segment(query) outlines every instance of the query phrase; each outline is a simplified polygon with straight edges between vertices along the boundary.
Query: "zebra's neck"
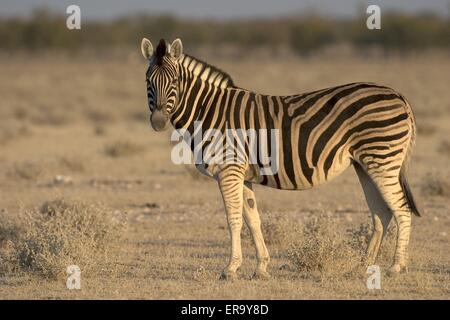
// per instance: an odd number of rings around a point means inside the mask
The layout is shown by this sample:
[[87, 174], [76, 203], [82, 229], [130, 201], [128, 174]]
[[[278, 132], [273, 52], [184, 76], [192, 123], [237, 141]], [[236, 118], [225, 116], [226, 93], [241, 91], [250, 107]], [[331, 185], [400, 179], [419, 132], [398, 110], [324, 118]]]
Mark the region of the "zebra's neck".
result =
[[214, 84], [224, 88], [227, 87], [234, 87], [234, 83], [230, 75], [218, 68], [196, 58], [185, 54], [181, 59], [181, 65], [184, 70], [188, 72], [206, 82]]
[[229, 75], [221, 70], [196, 58], [185, 54], [181, 59], [180, 64], [180, 73], [181, 81], [178, 105], [176, 110], [171, 118], [173, 126], [177, 129], [188, 129], [190, 132], [193, 128], [193, 123], [204, 110], [205, 107], [211, 103], [217, 93], [227, 88], [235, 87], [233, 81]]

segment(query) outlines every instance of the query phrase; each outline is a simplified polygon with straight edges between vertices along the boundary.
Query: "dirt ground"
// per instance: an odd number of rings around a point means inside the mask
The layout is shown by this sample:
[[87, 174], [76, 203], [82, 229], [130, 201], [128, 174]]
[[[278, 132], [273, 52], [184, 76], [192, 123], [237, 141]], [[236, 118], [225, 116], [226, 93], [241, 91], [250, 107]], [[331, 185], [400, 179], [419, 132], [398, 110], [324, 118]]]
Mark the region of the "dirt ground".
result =
[[[440, 56], [364, 59], [356, 57], [346, 58], [220, 59], [201, 57], [232, 74], [237, 85], [264, 93], [281, 94], [299, 93], [348, 82], [371, 81], [393, 87], [406, 96], [414, 108], [419, 130], [408, 174], [412, 189], [423, 212], [423, 218], [414, 217], [410, 250], [411, 264], [409, 273], [392, 278], [382, 274], [382, 290], [367, 290], [364, 276], [340, 277], [330, 280], [318, 279], [298, 272], [284, 253], [284, 244], [268, 244], [273, 259], [269, 268], [272, 278], [267, 281], [250, 280], [256, 260], [252, 242], [245, 236], [243, 243], [244, 260], [239, 279], [233, 282], [219, 281], [218, 277], [228, 258], [229, 238], [220, 194], [215, 182], [198, 176], [184, 166], [173, 165], [170, 158], [170, 132], [156, 134], [150, 127], [144, 79], [146, 65], [139, 52], [106, 57], [80, 56], [66, 57], [64, 53], [0, 58], [0, 207], [3, 217], [14, 217], [24, 210], [40, 206], [47, 201], [61, 198], [105, 205], [109, 211], [125, 213], [127, 222], [121, 239], [109, 254], [108, 263], [115, 267], [84, 273], [81, 269], [81, 290], [67, 290], [65, 278], [48, 279], [24, 270], [0, 274], [0, 299], [128, 299], [348, 299], [450, 299], [450, 214], [450, 165], [450, 57]], [[256, 186], [256, 194], [262, 220], [284, 218], [293, 224], [321, 212], [330, 213], [339, 221], [335, 228], [354, 229], [371, 219], [354, 170], [348, 169], [343, 175], [326, 185], [303, 192], [281, 191]], [[296, 234], [292, 231], [283, 238], [287, 242], [295, 240]], [[389, 266], [381, 263], [382, 272]]]

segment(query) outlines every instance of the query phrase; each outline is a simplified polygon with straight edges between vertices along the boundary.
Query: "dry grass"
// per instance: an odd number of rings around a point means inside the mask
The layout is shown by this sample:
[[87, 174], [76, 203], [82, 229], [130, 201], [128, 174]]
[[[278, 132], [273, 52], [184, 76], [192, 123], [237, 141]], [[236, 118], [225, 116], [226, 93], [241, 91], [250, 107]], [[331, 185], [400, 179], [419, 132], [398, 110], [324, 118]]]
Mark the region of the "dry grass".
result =
[[25, 137], [28, 135], [30, 135], [30, 131], [28, 127], [22, 123], [15, 121], [10, 121], [10, 122], [2, 124], [0, 128], [0, 145], [3, 144], [10, 142], [14, 140], [19, 137]]
[[450, 183], [447, 179], [440, 176], [431, 173], [423, 183], [421, 187], [421, 190], [423, 194], [429, 196], [433, 196], [450, 197]]
[[364, 253], [359, 233], [353, 233], [354, 238], [346, 237], [339, 225], [335, 217], [330, 216], [323, 214], [309, 218], [304, 227], [300, 239], [291, 244], [287, 252], [287, 256], [297, 270], [307, 276], [319, 277], [322, 280], [345, 276], [348, 277], [356, 274], [361, 273], [361, 269]]
[[82, 159], [81, 159], [75, 156], [71, 157], [64, 156], [60, 158], [59, 163], [61, 167], [69, 170], [70, 172], [79, 173], [85, 172], [86, 168], [86, 166]]
[[9, 176], [25, 180], [34, 181], [35, 181], [40, 177], [41, 177], [43, 173], [45, 170], [40, 163], [36, 162], [26, 161], [18, 163], [14, 164], [12, 169], [9, 172]]
[[121, 140], [123, 141], [116, 141], [107, 145], [104, 150], [105, 154], [111, 157], [115, 158], [135, 155], [141, 153], [145, 150], [144, 146], [140, 145], [131, 141], [125, 141]]
[[68, 124], [73, 121], [66, 109], [62, 105], [58, 108], [54, 108], [49, 105], [39, 105], [36, 109], [32, 110], [27, 109], [26, 116], [30, 122], [37, 125], [58, 126], [63, 126]]
[[[296, 238], [299, 233], [300, 227], [299, 223], [294, 223], [289, 219], [283, 215], [272, 212], [261, 212], [262, 219], [261, 224], [261, 229], [264, 237], [265, 243], [278, 252], [284, 251], [291, 241]], [[242, 238], [247, 241], [253, 241], [249, 230], [247, 227], [243, 228]]]
[[437, 128], [434, 126], [432, 124], [419, 122], [417, 125], [418, 129], [417, 130], [419, 135], [427, 136], [431, 136], [435, 134], [437, 132]]
[[[406, 96], [413, 106], [419, 128], [408, 177], [414, 194], [425, 215], [419, 219], [413, 218], [410, 273], [393, 279], [383, 275], [382, 290], [375, 293], [365, 287], [365, 268], [360, 268], [359, 254], [364, 252], [371, 229], [369, 213], [357, 178], [351, 169], [325, 186], [299, 192], [290, 192], [255, 186], [263, 230], [271, 257], [269, 281], [250, 281], [256, 262], [254, 249], [248, 234], [243, 242], [244, 261], [237, 281], [230, 283], [218, 281], [219, 273], [227, 263], [229, 251], [229, 236], [220, 193], [215, 182], [200, 175], [189, 166], [176, 166], [170, 160], [169, 132], [158, 134], [149, 128], [147, 99], [143, 80], [146, 64], [137, 50], [130, 55], [109, 58], [101, 57], [69, 58], [55, 55], [0, 59], [1, 131], [6, 132], [0, 155], [0, 210], [5, 209], [0, 219], [1, 256], [0, 297], [14, 299], [59, 299], [63, 298], [110, 299], [328, 299], [446, 299], [450, 297], [449, 207], [450, 201], [447, 179], [450, 175], [446, 150], [442, 146], [450, 134], [448, 104], [450, 100], [450, 65], [447, 58], [434, 58], [366, 60], [353, 57], [334, 59], [298, 58], [274, 59], [229, 59], [203, 55], [198, 56], [231, 73], [237, 85], [259, 92], [274, 94], [298, 93], [356, 81], [371, 81], [393, 87]], [[74, 246], [82, 248], [83, 262], [74, 262], [82, 267], [82, 290], [67, 290], [64, 277], [51, 278], [78, 257], [67, 255], [68, 239], [75, 239]], [[92, 246], [94, 232], [109, 231], [106, 222], [114, 220], [114, 211], [127, 212], [127, 228], [117, 244]], [[66, 215], [46, 216], [40, 209], [45, 199], [82, 199], [85, 204], [78, 209], [69, 206], [66, 212], [75, 212], [73, 219]], [[393, 228], [382, 247], [379, 263], [383, 272], [392, 262]], [[26, 252], [25, 240], [41, 249], [46, 261], [29, 253], [19, 257], [18, 252]], [[63, 255], [56, 257], [52, 239], [64, 239]], [[71, 185], [49, 183], [58, 175], [73, 177]], [[88, 230], [84, 236], [70, 225], [78, 222]], [[330, 221], [320, 213], [331, 211]], [[108, 253], [91, 258], [97, 250]], [[69, 73], [72, 81], [64, 81]], [[103, 202], [107, 208], [94, 204]], [[32, 134], [20, 134], [22, 129]]]
[[19, 270], [46, 278], [55, 279], [63, 275], [68, 265], [78, 265], [84, 273], [89, 272], [98, 272], [98, 268], [105, 262], [110, 248], [120, 240], [125, 222], [113, 217], [104, 207], [97, 205], [88, 205], [78, 202], [69, 202], [65, 200], [56, 200], [54, 201], [46, 202], [38, 209], [25, 211], [18, 224], [8, 224], [0, 230], [2, 243], [6, 244], [0, 254], [1, 263], [6, 273]]
[[447, 156], [450, 156], [450, 141], [442, 141], [438, 148], [438, 151], [443, 154]]

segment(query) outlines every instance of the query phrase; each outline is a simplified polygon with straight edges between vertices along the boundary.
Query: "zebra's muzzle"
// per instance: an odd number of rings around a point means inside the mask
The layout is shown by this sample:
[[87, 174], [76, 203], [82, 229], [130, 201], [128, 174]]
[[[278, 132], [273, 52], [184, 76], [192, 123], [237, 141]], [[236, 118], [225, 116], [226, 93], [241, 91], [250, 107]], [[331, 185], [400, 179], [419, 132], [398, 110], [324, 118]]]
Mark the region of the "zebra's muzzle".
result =
[[151, 115], [150, 121], [152, 126], [155, 131], [162, 131], [166, 129], [169, 122], [169, 116], [167, 112], [163, 109], [164, 110], [154, 110]]

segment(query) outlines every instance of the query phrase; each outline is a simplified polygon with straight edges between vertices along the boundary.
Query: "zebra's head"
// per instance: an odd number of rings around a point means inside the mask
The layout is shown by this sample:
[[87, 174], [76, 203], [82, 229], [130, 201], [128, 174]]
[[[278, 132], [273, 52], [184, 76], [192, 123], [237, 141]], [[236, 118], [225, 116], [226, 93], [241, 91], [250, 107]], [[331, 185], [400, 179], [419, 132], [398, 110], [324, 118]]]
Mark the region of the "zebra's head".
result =
[[149, 39], [143, 38], [141, 45], [141, 50], [143, 55], [149, 62], [149, 66], [146, 73], [147, 93], [149, 106], [151, 113], [150, 121], [153, 128], [157, 131], [161, 131], [166, 129], [170, 119], [170, 115], [174, 112], [178, 101], [179, 91], [179, 62], [183, 49], [181, 39], [174, 40], [172, 44], [166, 44], [165, 40], [161, 39], [155, 51]]

